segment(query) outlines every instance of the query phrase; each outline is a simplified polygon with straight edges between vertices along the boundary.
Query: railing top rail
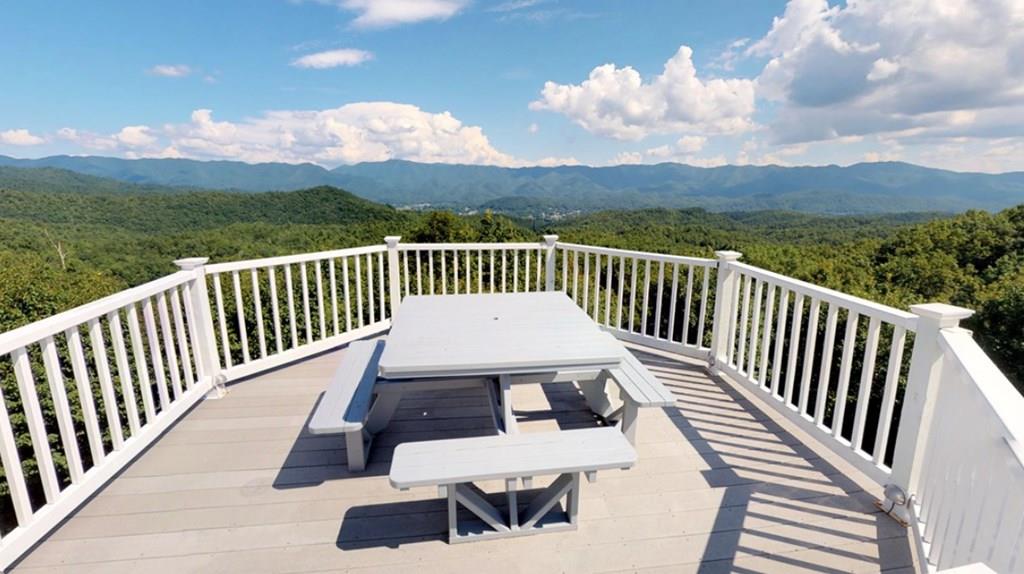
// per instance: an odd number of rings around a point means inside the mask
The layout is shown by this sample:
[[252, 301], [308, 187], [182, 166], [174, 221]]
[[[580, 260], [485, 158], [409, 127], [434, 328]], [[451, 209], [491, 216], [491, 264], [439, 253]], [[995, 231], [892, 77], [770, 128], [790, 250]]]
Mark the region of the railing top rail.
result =
[[712, 259], [673, 255], [622, 249], [594, 246], [563, 242], [556, 242], [556, 248], [560, 248], [596, 254], [631, 257], [646, 259], [669, 263], [676, 263], [711, 267], [716, 265], [717, 261]]
[[195, 277], [195, 271], [180, 271], [155, 280], [108, 296], [72, 309], [0, 334], [0, 356], [5, 355], [19, 348], [36, 343], [44, 339], [102, 316], [126, 306], [180, 285]]
[[366, 246], [294, 255], [281, 256], [247, 260], [235, 261], [207, 265], [205, 270], [209, 273], [221, 273], [234, 271], [255, 269], [343, 257], [367, 254], [386, 251], [386, 247], [383, 243]]
[[826, 301], [868, 316], [877, 317], [886, 322], [903, 327], [910, 331], [916, 331], [917, 318], [915, 314], [858, 297], [816, 285], [743, 263], [734, 262], [730, 265], [745, 274], [786, 287], [794, 292]]
[[507, 243], [399, 243], [396, 248], [400, 251], [437, 250], [529, 250], [539, 249], [545, 247], [544, 242], [509, 242]]
[[1019, 445], [1024, 439], [1024, 421], [1020, 417], [1020, 413], [1024, 412], [1024, 398], [1001, 371], [974, 340], [969, 331], [962, 329], [945, 329], [940, 332], [939, 343], [948, 357], [952, 357], [961, 371], [972, 381], [985, 399], [1011, 438]]

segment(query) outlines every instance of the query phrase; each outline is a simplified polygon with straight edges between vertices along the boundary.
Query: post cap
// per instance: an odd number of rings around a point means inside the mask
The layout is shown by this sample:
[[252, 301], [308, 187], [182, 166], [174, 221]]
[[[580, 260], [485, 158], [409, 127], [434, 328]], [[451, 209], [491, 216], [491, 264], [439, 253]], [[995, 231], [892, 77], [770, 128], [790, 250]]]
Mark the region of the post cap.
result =
[[543, 239], [546, 245], [550, 246], [554, 245], [557, 241], [559, 236], [556, 234], [550, 234], [548, 235], [543, 235]]
[[209, 257], [194, 257], [192, 258], [186, 258], [175, 260], [174, 263], [183, 270], [191, 270], [203, 266], [209, 261]]
[[910, 311], [918, 316], [938, 323], [939, 328], [945, 328], [956, 327], [960, 321], [968, 318], [974, 314], [974, 310], [942, 303], [929, 303], [925, 304], [910, 305]]
[[393, 248], [397, 246], [402, 236], [387, 236], [383, 239], [389, 248]]
[[715, 251], [716, 258], [722, 261], [734, 261], [739, 259], [742, 257], [742, 253], [736, 251], [724, 250], [719, 251]]

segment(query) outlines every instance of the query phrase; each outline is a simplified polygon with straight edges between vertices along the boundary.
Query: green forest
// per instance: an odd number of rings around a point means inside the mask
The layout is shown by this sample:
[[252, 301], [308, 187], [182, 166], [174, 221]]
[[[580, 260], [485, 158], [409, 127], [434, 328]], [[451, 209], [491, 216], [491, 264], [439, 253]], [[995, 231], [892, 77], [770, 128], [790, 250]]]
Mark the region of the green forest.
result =
[[774, 211], [714, 213], [700, 209], [604, 211], [558, 222], [515, 220], [492, 214], [458, 216], [448, 212], [413, 213], [367, 201], [337, 188], [321, 187], [298, 191], [256, 194], [198, 191], [167, 193], [148, 191], [37, 191], [6, 181], [0, 195], [0, 329], [4, 331], [174, 271], [173, 259], [203, 255], [215, 262], [332, 249], [382, 242], [384, 235], [402, 235], [406, 242], [538, 240], [542, 233], [557, 233], [563, 241], [675, 254], [710, 257], [718, 248], [741, 251], [745, 262], [814, 283], [902, 308], [917, 302], [948, 302], [978, 311], [966, 325], [1002, 369], [1019, 386], [1024, 377], [1024, 205], [998, 212], [970, 211], [959, 215], [907, 214], [869, 216], [826, 216]]

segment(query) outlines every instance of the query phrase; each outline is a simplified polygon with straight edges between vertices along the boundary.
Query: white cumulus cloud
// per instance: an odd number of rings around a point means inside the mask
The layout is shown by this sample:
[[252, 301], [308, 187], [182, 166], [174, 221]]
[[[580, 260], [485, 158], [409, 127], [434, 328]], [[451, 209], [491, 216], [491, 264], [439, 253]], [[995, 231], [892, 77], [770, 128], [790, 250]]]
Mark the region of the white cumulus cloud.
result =
[[383, 28], [431, 20], [445, 20], [457, 14], [468, 4], [470, 0], [317, 0], [321, 3], [335, 5], [345, 10], [358, 13], [352, 25], [358, 28]]
[[613, 64], [598, 66], [590, 72], [588, 79], [577, 85], [567, 85], [549, 81], [545, 83], [540, 98], [530, 104], [530, 109], [552, 111], [562, 114], [590, 132], [619, 139], [638, 140], [653, 134], [676, 133], [729, 134], [744, 132], [753, 127], [752, 115], [754, 111], [754, 81], [745, 79], [699, 79], [692, 60], [692, 49], [682, 45], [675, 55], [666, 62], [663, 72], [648, 82], [644, 82], [639, 72], [631, 67], [620, 68]]
[[168, 64], [162, 64], [160, 65], [155, 65], [148, 70], [150, 74], [163, 77], [171, 77], [173, 78], [184, 77], [189, 75], [193, 72], [189, 66], [182, 64], [176, 64], [172, 65]]
[[883, 80], [892, 76], [898, 72], [900, 67], [898, 63], [884, 58], [880, 58], [875, 60], [866, 78], [869, 81], [878, 81]]
[[666, 144], [654, 147], [641, 151], [622, 151], [612, 158], [609, 165], [632, 164], [645, 164], [669, 162], [679, 163], [705, 167], [723, 165], [727, 162], [724, 156], [702, 157], [695, 154], [704, 149], [708, 138], [701, 136], [684, 136], [670, 144]]
[[[517, 158], [496, 149], [479, 126], [466, 125], [448, 112], [428, 112], [414, 105], [390, 102], [360, 102], [322, 110], [276, 110], [236, 121], [218, 120], [210, 109], [199, 109], [192, 112], [188, 121], [157, 126], [131, 125], [112, 133], [103, 134], [66, 127], [53, 134], [55, 138], [84, 150], [128, 157], [180, 157], [196, 159], [228, 159], [252, 162], [312, 162], [327, 166], [394, 159], [433, 163], [458, 163], [508, 166], [577, 164], [573, 157], [549, 157], [533, 161]], [[6, 142], [10, 133], [17, 140], [22, 129], [0, 134]]]
[[767, 125], [775, 143], [829, 140], [847, 136], [883, 134], [898, 138], [937, 139], [953, 137], [995, 138], [1024, 135], [1024, 91], [1024, 5], [1018, 0], [965, 0], [938, 2], [933, 0], [863, 0], [830, 7], [826, 0], [791, 0], [765, 36], [747, 48], [746, 55], [768, 59], [757, 81], [758, 96], [776, 102], [777, 114]]
[[0, 143], [18, 146], [31, 146], [43, 144], [46, 140], [39, 136], [32, 134], [28, 129], [12, 129], [0, 132]]
[[338, 67], [348, 67], [357, 66], [374, 58], [372, 53], [364, 50], [356, 49], [334, 49], [305, 55], [296, 59], [291, 62], [292, 66], [303, 68], [324, 69]]
[[134, 148], [150, 146], [157, 142], [157, 138], [152, 134], [152, 130], [148, 126], [140, 125], [134, 126], [124, 126], [114, 137], [118, 142], [126, 146]]

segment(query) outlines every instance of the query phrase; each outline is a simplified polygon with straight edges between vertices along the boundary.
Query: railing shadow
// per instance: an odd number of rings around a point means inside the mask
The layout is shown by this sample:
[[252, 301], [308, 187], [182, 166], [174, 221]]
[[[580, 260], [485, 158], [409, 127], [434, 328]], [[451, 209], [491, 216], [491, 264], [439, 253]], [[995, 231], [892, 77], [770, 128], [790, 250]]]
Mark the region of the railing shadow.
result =
[[836, 467], [818, 455], [725, 381], [705, 375], [702, 367], [651, 353], [633, 351], [678, 398], [678, 406], [663, 409], [676, 430], [688, 441], [707, 467], [700, 473], [710, 488], [722, 489], [721, 500], [700, 560], [702, 571], [753, 572], [807, 570], [822, 572], [845, 572], [856, 569], [879, 569], [911, 566], [912, 552], [905, 530], [873, 507], [873, 497]]

